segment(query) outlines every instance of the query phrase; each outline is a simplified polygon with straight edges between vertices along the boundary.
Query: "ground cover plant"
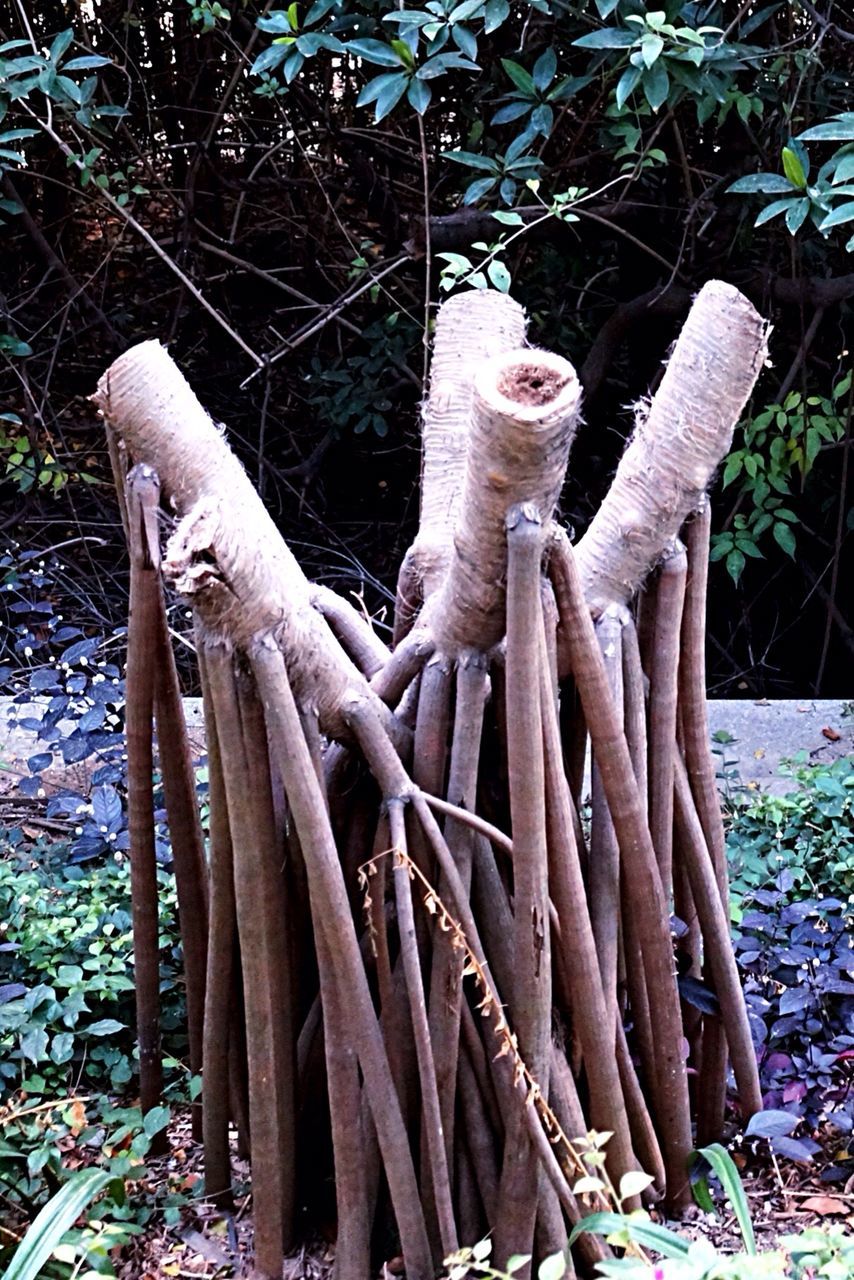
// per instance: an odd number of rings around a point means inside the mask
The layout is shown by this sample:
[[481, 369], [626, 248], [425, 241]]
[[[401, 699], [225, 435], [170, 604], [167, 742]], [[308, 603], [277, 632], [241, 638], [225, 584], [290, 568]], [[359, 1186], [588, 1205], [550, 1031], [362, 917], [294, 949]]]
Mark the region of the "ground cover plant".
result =
[[[789, 1136], [795, 1128], [808, 1135], [823, 1123], [848, 1136], [854, 1129], [854, 971], [851, 944], [854, 909], [851, 812], [854, 799], [854, 760], [850, 757], [831, 764], [793, 763], [788, 772], [798, 788], [781, 797], [769, 794], [750, 798], [735, 807], [728, 839], [735, 944], [754, 1031], [766, 1106], [775, 1110], [766, 1127], [776, 1149], [797, 1159], [809, 1159], [815, 1148], [811, 1138], [794, 1140]], [[845, 1183], [853, 1166], [844, 1159], [821, 1173], [825, 1181]]]
[[[82, 1259], [93, 1272], [112, 1276], [114, 1255], [156, 1215], [176, 1215], [188, 1197], [169, 1186], [139, 1188], [138, 1181], [146, 1174], [145, 1159], [170, 1119], [169, 1102], [184, 1105], [197, 1090], [181, 1060], [186, 1054], [179, 940], [176, 931], [174, 883], [168, 871], [161, 872], [161, 969], [165, 1041], [172, 1053], [165, 1104], [144, 1118], [134, 1101], [135, 1047], [129, 865], [121, 853], [77, 862], [72, 841], [34, 837], [25, 818], [22, 826], [2, 831], [4, 855], [0, 861], [0, 1184], [5, 1232], [1, 1256], [8, 1262], [15, 1242], [49, 1201], [85, 1170], [92, 1194], [107, 1192], [92, 1213], [94, 1224], [74, 1226], [85, 1203], [53, 1238], [49, 1254], [58, 1249], [48, 1275], [71, 1275]], [[98, 1170], [103, 1181], [88, 1178]]]

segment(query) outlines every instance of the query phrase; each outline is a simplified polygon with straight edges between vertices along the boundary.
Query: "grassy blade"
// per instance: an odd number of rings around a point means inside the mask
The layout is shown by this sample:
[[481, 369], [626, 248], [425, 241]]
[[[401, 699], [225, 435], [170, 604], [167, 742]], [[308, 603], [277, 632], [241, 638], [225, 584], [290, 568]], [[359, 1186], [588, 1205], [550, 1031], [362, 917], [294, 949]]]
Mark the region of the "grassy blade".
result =
[[627, 1233], [631, 1240], [645, 1248], [653, 1250], [668, 1258], [674, 1259], [687, 1257], [690, 1244], [675, 1233], [650, 1221], [637, 1220], [613, 1212], [598, 1212], [583, 1218], [574, 1228], [570, 1237], [570, 1245], [585, 1231], [606, 1236], [616, 1232]]
[[729, 1153], [720, 1144], [716, 1143], [700, 1150], [698, 1154], [707, 1160], [719, 1178], [724, 1191], [732, 1206], [744, 1241], [746, 1252], [751, 1255], [756, 1255], [756, 1246], [749, 1206], [740, 1175]]
[[113, 1178], [110, 1173], [97, 1169], [87, 1169], [76, 1172], [48, 1202], [36, 1217], [16, 1251], [5, 1274], [4, 1280], [35, 1280], [44, 1265], [63, 1237], [86, 1207]]

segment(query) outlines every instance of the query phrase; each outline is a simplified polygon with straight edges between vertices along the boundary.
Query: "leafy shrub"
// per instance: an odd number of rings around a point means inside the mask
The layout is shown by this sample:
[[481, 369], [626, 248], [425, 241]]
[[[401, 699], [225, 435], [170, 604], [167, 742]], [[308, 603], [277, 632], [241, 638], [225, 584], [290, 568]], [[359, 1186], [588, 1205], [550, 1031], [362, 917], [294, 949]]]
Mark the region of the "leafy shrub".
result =
[[[401, 369], [406, 369], [406, 356], [414, 341], [414, 328], [411, 321], [394, 312], [366, 327], [363, 333], [365, 352], [327, 361], [315, 356], [308, 380], [312, 393], [308, 399], [336, 437], [346, 430], [361, 434], [370, 429], [378, 438], [384, 438], [395, 419]], [[359, 271], [367, 270], [367, 260], [360, 258], [355, 261], [366, 263]]]
[[745, 557], [764, 558], [765, 535], [770, 533], [780, 548], [794, 559], [799, 518], [785, 503], [793, 501], [793, 484], [802, 490], [822, 450], [844, 439], [846, 427], [846, 399], [851, 394], [852, 374], [850, 370], [832, 386], [829, 397], [791, 391], [782, 404], [771, 404], [739, 425], [742, 447], [733, 449], [727, 458], [723, 476], [723, 488], [739, 479], [735, 508], [746, 506], [749, 510], [733, 515], [732, 528], [712, 535], [711, 560], [724, 559], [730, 575], [737, 584], [746, 563]]
[[[675, 1232], [650, 1221], [643, 1209], [630, 1213], [594, 1213], [576, 1226], [570, 1239], [588, 1231], [604, 1236], [610, 1244], [627, 1249], [626, 1256], [596, 1264], [600, 1274], [635, 1280], [755, 1280], [811, 1280], [818, 1275], [831, 1280], [849, 1280], [854, 1274], [854, 1239], [841, 1228], [808, 1228], [796, 1234], [779, 1237], [777, 1249], [761, 1252], [756, 1245], [749, 1206], [740, 1175], [730, 1155], [717, 1143], [694, 1154], [709, 1168], [713, 1170], [732, 1209], [742, 1237], [744, 1251], [722, 1255], [708, 1239], [687, 1240]], [[662, 1261], [650, 1262], [648, 1250], [661, 1256]]]
[[[727, 839], [730, 869], [735, 946], [759, 1060], [765, 1104], [773, 1113], [759, 1119], [755, 1134], [770, 1138], [773, 1149], [794, 1159], [807, 1160], [818, 1148], [809, 1136], [791, 1136], [799, 1123], [809, 1132], [826, 1119], [845, 1134], [854, 1130], [854, 957], [851, 939], [854, 896], [854, 834], [851, 817], [854, 794], [854, 758], [818, 765], [795, 764], [790, 770], [800, 789], [784, 796], [760, 794], [735, 807]], [[850, 1177], [851, 1166], [839, 1162], [822, 1173], [826, 1181]]]
[[[134, 1061], [132, 955], [129, 866], [122, 853], [80, 865], [68, 860], [68, 845], [31, 840], [21, 829], [0, 832], [0, 842], [8, 849], [0, 864], [0, 1180], [7, 1203], [22, 1226], [81, 1168], [96, 1163], [109, 1176], [109, 1194], [88, 1224], [65, 1234], [57, 1252], [63, 1275], [73, 1275], [81, 1259], [96, 1273], [113, 1276], [110, 1251], [126, 1243], [158, 1209], [172, 1222], [188, 1199], [186, 1193], [166, 1179], [153, 1195], [126, 1197], [125, 1180], [141, 1177], [153, 1137], [169, 1122], [169, 1107], [158, 1107], [143, 1116], [138, 1106], [122, 1106], [116, 1099], [131, 1083]], [[184, 1053], [184, 1018], [174, 884], [169, 872], [159, 869], [160, 890], [162, 1023], [167, 1054]], [[187, 1076], [176, 1056], [165, 1060], [171, 1065], [169, 1095], [177, 1100], [187, 1093]], [[190, 1097], [198, 1092], [198, 1081], [189, 1081]]]
[[[757, 1248], [747, 1197], [738, 1171], [729, 1153], [717, 1143], [694, 1153], [701, 1165], [715, 1174], [733, 1211], [744, 1245], [743, 1251], [723, 1254], [706, 1238], [690, 1240], [652, 1220], [644, 1209], [625, 1212], [618, 1197], [606, 1196], [615, 1203], [613, 1210], [597, 1211], [584, 1216], [571, 1232], [570, 1243], [586, 1232], [604, 1237], [611, 1246], [625, 1251], [623, 1256], [596, 1263], [596, 1272], [623, 1280], [769, 1280], [813, 1280], [818, 1276], [831, 1280], [850, 1280], [854, 1275], [854, 1238], [840, 1227], [809, 1227], [798, 1233], [779, 1237], [777, 1249], [762, 1252]], [[531, 1260], [524, 1255], [511, 1257], [502, 1271], [490, 1264], [491, 1242], [485, 1239], [474, 1246], [461, 1249], [445, 1261], [447, 1280], [464, 1280], [473, 1274], [488, 1280], [508, 1280]], [[566, 1260], [560, 1252], [543, 1260], [538, 1269], [538, 1280], [560, 1280], [567, 1272]], [[704, 1195], [708, 1198], [708, 1189], [703, 1178]], [[707, 1208], [715, 1210], [710, 1197]]]
[[[16, 543], [0, 556], [0, 623], [5, 616], [9, 636], [0, 671], [0, 687], [11, 696], [9, 723], [35, 734], [40, 748], [26, 761], [30, 774], [19, 782], [18, 789], [23, 796], [46, 798], [47, 819], [76, 819], [67, 858], [74, 863], [127, 851], [128, 837], [124, 795], [127, 761], [123, 731], [125, 687], [116, 652], [123, 653], [126, 627], [114, 628], [107, 634], [87, 620], [70, 623], [59, 610], [72, 596], [64, 567], [58, 558], [24, 551]], [[158, 862], [167, 868], [172, 860], [163, 810], [157, 807], [155, 837]], [[86, 760], [87, 783], [83, 788], [58, 783], [55, 774]], [[203, 801], [207, 790], [206, 775], [199, 774], [199, 796]], [[43, 705], [44, 710], [34, 715], [35, 707]]]
[[35, 1280], [66, 1232], [109, 1182], [110, 1175], [101, 1170], [90, 1169], [77, 1171], [43, 1209], [16, 1251], [6, 1272], [7, 1280]]
[[791, 766], [791, 775], [800, 787], [783, 797], [764, 793], [755, 794], [736, 806], [727, 839], [734, 917], [738, 922], [740, 901], [755, 890], [776, 886], [781, 872], [789, 898], [827, 894], [849, 897], [854, 891], [854, 756], [828, 764]]
[[[77, 861], [127, 848], [126, 826], [117, 787], [124, 783], [126, 767], [123, 733], [124, 681], [112, 654], [117, 643], [123, 643], [124, 628], [116, 629], [109, 637], [65, 620], [58, 601], [69, 598], [61, 562], [55, 557], [42, 558], [13, 545], [0, 558], [0, 598], [12, 640], [6, 642], [6, 664], [0, 667], [0, 683], [12, 696], [9, 722], [37, 735], [41, 748], [27, 760], [30, 776], [21, 780], [18, 791], [29, 797], [43, 796], [52, 789], [46, 817], [81, 818], [68, 856]], [[73, 789], [51, 788], [47, 780], [51, 770], [93, 758], [91, 797]], [[32, 714], [33, 704], [44, 701], [45, 708], [41, 715]]]
[[[25, 1099], [0, 1108], [3, 1131], [0, 1140], [0, 1178], [7, 1207], [6, 1223], [17, 1222], [17, 1233], [29, 1241], [28, 1221], [36, 1231], [46, 1209], [84, 1174], [108, 1189], [106, 1197], [83, 1225], [51, 1237], [52, 1262], [50, 1275], [77, 1277], [83, 1262], [98, 1275], [114, 1276], [111, 1252], [127, 1244], [158, 1213], [168, 1225], [179, 1221], [182, 1209], [202, 1187], [200, 1180], [188, 1180], [183, 1171], [161, 1173], [155, 1185], [143, 1180], [148, 1171], [145, 1163], [155, 1137], [170, 1121], [170, 1107], [155, 1107], [143, 1117], [139, 1107], [117, 1105], [115, 1099], [106, 1095], [87, 1099], [76, 1097], [44, 1102]], [[0, 1265], [7, 1263], [14, 1249], [0, 1246]], [[184, 1087], [173, 1085], [170, 1091], [176, 1101], [184, 1101]], [[191, 1081], [190, 1096], [195, 1096], [199, 1081]]]
[[[854, 1130], [854, 1090], [851, 1083], [854, 1060], [854, 962], [851, 947], [852, 913], [848, 904], [837, 898], [813, 898], [793, 901], [786, 895], [790, 883], [784, 871], [774, 889], [756, 889], [747, 900], [733, 941], [745, 984], [745, 993], [760, 1064], [765, 1104], [805, 1119], [813, 1128], [826, 1116], [845, 1133]], [[797, 1158], [808, 1158], [808, 1150], [789, 1152]]]
[[[36, 1096], [63, 1094], [73, 1086], [120, 1092], [131, 1080], [133, 1056], [133, 996], [129, 866], [121, 852], [113, 859], [81, 866], [67, 860], [67, 846], [32, 843], [20, 828], [1, 835], [10, 852], [0, 862], [0, 1061], [0, 1100], [15, 1089]], [[161, 981], [165, 1029], [170, 1036], [169, 1049], [177, 1054], [182, 1047], [178, 1034], [182, 1019], [175, 890], [171, 875], [160, 869]]]

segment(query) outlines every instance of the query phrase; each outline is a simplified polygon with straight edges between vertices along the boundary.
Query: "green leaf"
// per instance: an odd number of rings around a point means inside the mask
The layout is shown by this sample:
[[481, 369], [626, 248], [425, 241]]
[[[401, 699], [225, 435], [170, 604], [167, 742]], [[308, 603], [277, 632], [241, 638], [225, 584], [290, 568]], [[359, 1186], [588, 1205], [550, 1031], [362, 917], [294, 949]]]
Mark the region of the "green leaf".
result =
[[854, 113], [848, 112], [836, 117], [834, 122], [827, 122], [810, 128], [798, 135], [798, 140], [802, 142], [813, 141], [838, 141], [847, 142], [854, 141]]
[[789, 182], [795, 187], [802, 190], [806, 187], [806, 176], [802, 162], [794, 150], [788, 147], [782, 147], [782, 158], [784, 173]]
[[299, 29], [298, 9], [299, 7], [298, 0], [293, 0], [286, 11], [289, 26], [291, 30], [295, 32]]
[[283, 11], [275, 11], [257, 19], [256, 26], [259, 30], [268, 33], [278, 35], [290, 33], [291, 28], [287, 12]]
[[758, 193], [765, 194], [792, 193], [792, 184], [783, 175], [767, 172], [761, 172], [742, 177], [726, 189], [728, 193], [754, 194]]
[[282, 70], [285, 83], [290, 85], [301, 69], [305, 61], [305, 56], [295, 49], [289, 50], [288, 55], [284, 61]]
[[505, 1271], [511, 1275], [531, 1261], [531, 1255], [525, 1255], [515, 1254], [510, 1256], [505, 1265]]
[[98, 1036], [103, 1036], [112, 1035], [125, 1028], [125, 1024], [113, 1019], [104, 1019], [96, 1022], [85, 1028], [87, 1034]]
[[524, 225], [524, 220], [519, 213], [512, 211], [500, 210], [493, 212], [492, 217], [496, 220], [505, 225], [514, 226]]
[[430, 103], [432, 95], [432, 86], [427, 82], [413, 77], [409, 83], [407, 90], [407, 97], [410, 104], [418, 114], [423, 116]]
[[[701, 1149], [699, 1153], [712, 1167], [717, 1175], [734, 1211], [743, 1239], [746, 1253], [754, 1257], [757, 1252], [749, 1206], [740, 1175], [729, 1153], [717, 1142]], [[778, 526], [774, 526], [775, 537]], [[782, 525], [790, 536], [790, 531]], [[794, 548], [794, 537], [791, 542]]]
[[25, 357], [33, 354], [31, 346], [27, 343], [10, 335], [0, 335], [0, 351], [10, 356]]
[[69, 1061], [73, 1055], [74, 1047], [74, 1037], [72, 1033], [68, 1032], [61, 1032], [54, 1035], [51, 1044], [50, 1053], [50, 1057], [53, 1062], [59, 1065]]
[[35, 1280], [62, 1238], [84, 1210], [109, 1183], [113, 1177], [111, 1172], [99, 1169], [86, 1169], [75, 1172], [65, 1184], [48, 1202], [36, 1217], [16, 1251], [5, 1273], [5, 1280]]
[[477, 38], [467, 27], [460, 25], [456, 25], [451, 30], [453, 42], [462, 53], [471, 60], [476, 60], [478, 51]]
[[487, 177], [489, 178], [479, 179], [471, 183], [467, 188], [463, 197], [463, 204], [470, 205], [475, 203], [491, 190], [494, 188], [498, 180], [497, 177]]
[[537, 94], [536, 86], [532, 75], [519, 64], [509, 59], [501, 58], [501, 64], [506, 73], [517, 88], [529, 98], [536, 98]]
[[602, 30], [591, 32], [571, 42], [576, 47], [595, 49], [615, 49], [632, 47], [637, 41], [637, 37], [634, 32], [625, 29], [611, 28], [603, 28]]
[[617, 107], [621, 110], [637, 86], [641, 78], [642, 72], [641, 67], [629, 66], [622, 75], [616, 87], [615, 96]]
[[250, 69], [251, 74], [259, 75], [264, 72], [269, 72], [279, 66], [286, 59], [288, 52], [288, 48], [280, 45], [271, 45], [270, 47], [262, 51], [254, 61]]
[[458, 150], [442, 152], [442, 157], [464, 165], [470, 168], [489, 171], [497, 174], [500, 170], [498, 165], [492, 158], [478, 154], [465, 151]]
[[64, 69], [66, 72], [99, 68], [105, 66], [112, 64], [110, 59], [99, 55], [87, 55], [73, 59], [65, 64]]
[[822, 441], [822, 437], [820, 432], [816, 427], [811, 427], [807, 429], [805, 437], [805, 458], [806, 464], [805, 471], [808, 471], [812, 466], [817, 456], [821, 449]]
[[378, 65], [393, 67], [399, 67], [400, 59], [390, 45], [375, 39], [359, 39], [348, 42], [344, 47], [347, 52], [368, 62]]
[[652, 110], [657, 112], [666, 101], [670, 90], [670, 82], [668, 72], [662, 62], [658, 62], [651, 68], [643, 73], [643, 90], [648, 103]]
[[356, 105], [361, 106], [375, 102], [385, 89], [387, 85], [397, 83], [402, 73], [399, 71], [391, 73], [384, 73], [372, 79], [364, 86], [358, 95]]
[[621, 1177], [619, 1188], [619, 1195], [621, 1200], [637, 1196], [653, 1183], [655, 1179], [650, 1175], [640, 1170], [628, 1171]]
[[335, 7], [337, 0], [316, 0], [309, 9], [304, 20], [304, 27], [310, 26], [324, 17]]
[[595, 1193], [605, 1190], [605, 1185], [600, 1178], [588, 1175], [580, 1178], [573, 1186], [573, 1192], [577, 1195], [588, 1193]]
[[415, 65], [415, 59], [408, 45], [402, 40], [395, 39], [391, 41], [391, 47], [397, 55], [400, 63], [408, 69], [413, 69]]
[[490, 280], [497, 290], [507, 293], [511, 284], [511, 278], [510, 273], [505, 264], [494, 259], [487, 267], [487, 274]]
[[726, 568], [736, 586], [741, 576], [746, 562], [744, 554], [736, 548], [729, 552], [726, 558]]
[[449, 23], [454, 24], [466, 21], [474, 17], [482, 6], [482, 0], [462, 0], [462, 2], [456, 5], [452, 10], [449, 16]]
[[51, 45], [48, 56], [51, 63], [58, 64], [72, 43], [74, 38], [73, 30], [69, 28], [57, 35]]
[[573, 1229], [568, 1243], [573, 1244], [582, 1233], [591, 1233], [605, 1236], [617, 1232], [628, 1232], [632, 1240], [646, 1248], [653, 1249], [665, 1257], [673, 1259], [683, 1259], [688, 1256], [689, 1248], [688, 1242], [684, 1240], [675, 1233], [650, 1221], [647, 1217], [635, 1219], [632, 1215], [626, 1216], [611, 1212], [602, 1212], [592, 1214], [582, 1219]]
[[418, 77], [424, 79], [431, 79], [444, 74], [451, 69], [462, 69], [475, 72], [480, 72], [481, 68], [474, 62], [459, 53], [453, 52], [441, 53], [428, 59], [419, 69], [417, 73]]
[[664, 47], [664, 41], [659, 35], [652, 33], [646, 33], [641, 40], [641, 53], [644, 64], [648, 70], [658, 59]]
[[510, 15], [510, 6], [507, 0], [487, 0], [485, 8], [485, 19], [484, 30], [485, 34], [490, 34], [502, 25]]
[[555, 77], [557, 66], [557, 57], [553, 48], [549, 47], [536, 61], [532, 70], [533, 83], [540, 92], [544, 92], [548, 89]]
[[561, 1251], [546, 1257], [540, 1264], [537, 1272], [538, 1280], [561, 1280], [566, 1273], [567, 1267], [567, 1261], [565, 1256]]
[[408, 88], [409, 80], [405, 73], [401, 73], [388, 83], [377, 97], [375, 104], [374, 116], [375, 122], [381, 121], [392, 111]]
[[785, 220], [787, 228], [792, 235], [796, 234], [805, 221], [811, 206], [810, 199], [804, 198], [795, 202], [787, 212]]
[[840, 156], [836, 163], [832, 180], [834, 185], [847, 181], [854, 178], [854, 154], [849, 154]]
[[802, 202], [800, 198], [794, 196], [793, 198], [774, 201], [759, 213], [754, 223], [754, 227], [758, 227], [766, 223], [781, 213], [790, 211], [794, 207]]
[[[504, 161], [505, 167], [509, 168], [518, 163], [533, 140], [534, 136], [532, 130], [526, 129], [523, 133], [519, 134], [508, 146], [504, 154]], [[531, 157], [523, 157], [527, 160]]]
[[696, 1204], [704, 1212], [714, 1214], [714, 1203], [709, 1188], [708, 1178], [704, 1176], [696, 1179], [692, 1184], [692, 1190]]
[[832, 212], [825, 217], [819, 226], [819, 231], [824, 232], [836, 226], [845, 224], [854, 220], [854, 201], [846, 201], [848, 202], [834, 208]]
[[732, 550], [734, 543], [734, 539], [732, 534], [727, 532], [719, 534], [712, 535], [709, 558], [711, 562], [719, 561]]
[[157, 1106], [150, 1109], [145, 1115], [143, 1119], [143, 1128], [144, 1132], [148, 1137], [152, 1137], [162, 1130], [168, 1125], [170, 1118], [170, 1112], [168, 1107], [161, 1106]]
[[32, 1063], [37, 1064], [46, 1056], [48, 1040], [47, 1034], [43, 1027], [31, 1027], [21, 1038], [21, 1054]]

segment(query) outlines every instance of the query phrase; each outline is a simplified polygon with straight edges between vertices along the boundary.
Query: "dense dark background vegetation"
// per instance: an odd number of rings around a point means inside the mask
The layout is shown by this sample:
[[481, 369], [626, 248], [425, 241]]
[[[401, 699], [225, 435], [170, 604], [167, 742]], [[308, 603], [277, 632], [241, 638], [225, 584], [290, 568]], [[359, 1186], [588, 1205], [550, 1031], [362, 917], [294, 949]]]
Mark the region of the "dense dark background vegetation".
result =
[[0, 444], [4, 537], [40, 551], [62, 545], [64, 607], [86, 621], [117, 624], [125, 611], [122, 543], [101, 432], [87, 398], [109, 360], [146, 336], [166, 341], [214, 416], [222, 421], [310, 575], [363, 595], [370, 612], [381, 615], [418, 514], [418, 412], [424, 362], [423, 330], [446, 285], [511, 288], [530, 311], [530, 339], [568, 354], [582, 371], [587, 405], [562, 506], [568, 521], [581, 529], [605, 490], [638, 402], [654, 382], [693, 293], [711, 276], [737, 284], [773, 322], [772, 355], [715, 496], [717, 538], [710, 626], [711, 691], [719, 696], [845, 694], [854, 638], [846, 607], [851, 564], [850, 411], [854, 114], [838, 118], [851, 104], [854, 25], [842, 3], [665, 3], [659, 11], [633, 0], [431, 1], [422, 11], [369, 0], [327, 0], [281, 8], [238, 0], [228, 9], [208, 0], [95, 0], [88, 6], [0, 0], [0, 61], [0, 163], [3, 169], [0, 286]]

